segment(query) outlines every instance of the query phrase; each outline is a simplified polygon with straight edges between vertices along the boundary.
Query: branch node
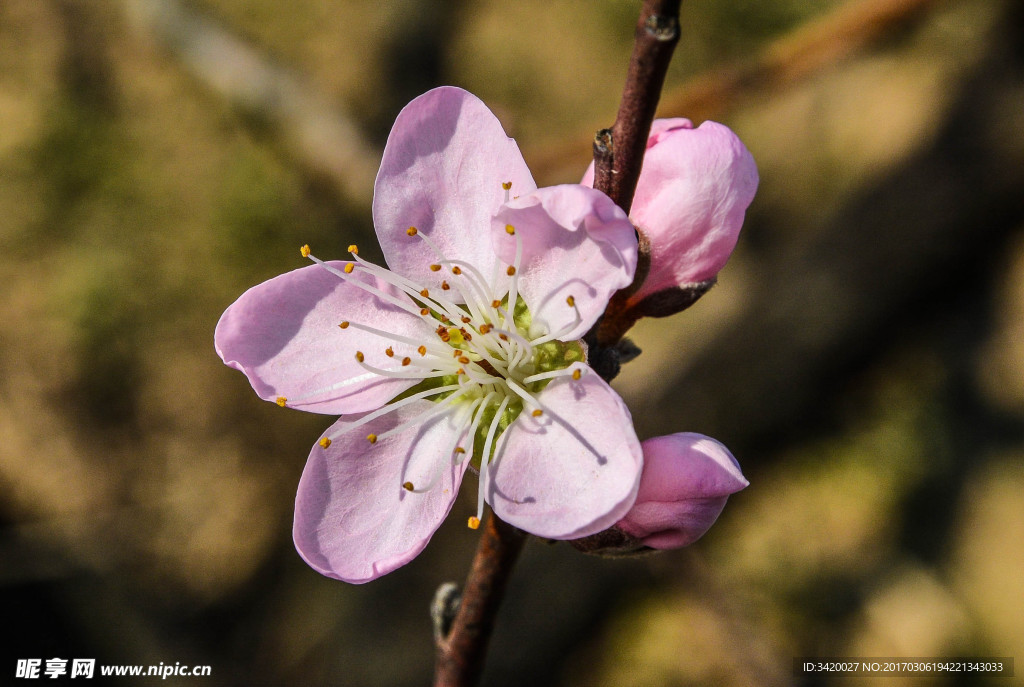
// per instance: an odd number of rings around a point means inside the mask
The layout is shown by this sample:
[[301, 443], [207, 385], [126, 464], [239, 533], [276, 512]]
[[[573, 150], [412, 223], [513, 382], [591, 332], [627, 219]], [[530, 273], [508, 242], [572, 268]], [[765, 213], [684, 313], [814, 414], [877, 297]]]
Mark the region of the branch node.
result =
[[656, 14], [653, 14], [645, 20], [645, 29], [649, 35], [659, 41], [675, 41], [679, 36], [679, 24], [676, 17]]

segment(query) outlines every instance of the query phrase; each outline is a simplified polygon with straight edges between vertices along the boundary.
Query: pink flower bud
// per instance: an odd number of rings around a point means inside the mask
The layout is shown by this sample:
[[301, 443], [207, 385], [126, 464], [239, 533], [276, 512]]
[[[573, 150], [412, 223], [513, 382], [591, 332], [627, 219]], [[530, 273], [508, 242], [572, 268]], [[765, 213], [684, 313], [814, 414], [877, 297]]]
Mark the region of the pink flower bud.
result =
[[[695, 129], [689, 119], [659, 119], [653, 122], [641, 173], [629, 217], [650, 242], [650, 270], [642, 286], [630, 299], [633, 304], [665, 290], [692, 285], [711, 280], [726, 263], [737, 241], [746, 210], [752, 201], [758, 184], [758, 173], [752, 156], [736, 135], [724, 125], [708, 120]], [[585, 185], [593, 185], [593, 167], [592, 163], [581, 182]]]
[[722, 511], [729, 495], [746, 487], [749, 483], [744, 477], [736, 460], [723, 445], [711, 438], [695, 433], [678, 433], [646, 440], [642, 444], [644, 462], [637, 499], [633, 507], [614, 527], [647, 546], [658, 550], [687, 546], [699, 538], [711, 527]]

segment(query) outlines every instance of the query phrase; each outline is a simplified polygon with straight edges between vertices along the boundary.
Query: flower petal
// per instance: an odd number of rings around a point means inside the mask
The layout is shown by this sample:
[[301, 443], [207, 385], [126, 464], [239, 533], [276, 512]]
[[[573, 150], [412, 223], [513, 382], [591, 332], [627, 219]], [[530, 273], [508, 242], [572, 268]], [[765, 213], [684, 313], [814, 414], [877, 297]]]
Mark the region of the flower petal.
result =
[[[548, 332], [561, 332], [558, 338], [564, 340], [577, 339], [587, 332], [604, 311], [608, 301], [615, 292], [631, 283], [637, 262], [637, 241], [634, 229], [624, 212], [603, 193], [580, 185], [562, 185], [541, 189], [512, 201], [497, 211], [492, 227], [495, 250], [502, 263], [509, 265], [514, 262], [517, 250], [517, 236], [523, 247], [518, 270], [519, 290], [530, 309], [534, 324], [542, 324]], [[566, 302], [570, 295], [581, 318], [577, 323], [576, 310]], [[515, 234], [511, 236], [505, 228], [513, 225]]]
[[[647, 235], [651, 244], [651, 266], [647, 279], [639, 291], [630, 298], [633, 303], [664, 289], [705, 281], [714, 277], [727, 261], [737, 241], [746, 210], [753, 198], [758, 184], [757, 170], [752, 156], [735, 134], [723, 125], [708, 120], [694, 130], [689, 119], [655, 120], [650, 136], [630, 215], [637, 227]], [[593, 165], [581, 182], [590, 186], [593, 181]]]
[[660, 549], [686, 546], [699, 538], [710, 528], [722, 511], [729, 495], [749, 485], [734, 457], [722, 444], [711, 438], [695, 433], [679, 433], [643, 441], [644, 467], [636, 502], [633, 507], [616, 526], [631, 536], [641, 540], [647, 546]]
[[578, 381], [569, 376], [554, 379], [537, 397], [543, 408], [543, 416], [535, 417], [525, 410], [502, 435], [496, 458], [487, 471], [487, 500], [501, 519], [532, 534], [553, 539], [575, 539], [606, 529], [622, 517], [632, 505], [636, 496], [643, 458], [628, 409], [611, 387], [585, 365], [577, 364], [568, 369], [578, 369], [584, 374]]
[[[439, 407], [431, 401], [417, 401], [357, 427], [358, 415], [342, 418], [324, 435], [334, 437], [327, 449], [315, 444], [300, 480], [296, 500], [293, 536], [297, 550], [309, 565], [324, 575], [353, 583], [371, 581], [409, 562], [421, 552], [452, 507], [468, 461], [454, 467], [450, 458], [459, 429], [450, 413], [426, 419], [370, 445], [367, 434], [383, 435], [386, 431]], [[422, 493], [409, 492], [401, 486], [407, 481], [425, 487], [434, 478], [440, 479], [434, 487]]]
[[[313, 265], [286, 273], [249, 289], [223, 313], [215, 332], [215, 348], [226, 364], [243, 372], [261, 398], [272, 401], [285, 397], [288, 407], [328, 414], [345, 414], [375, 409], [417, 382], [417, 380], [393, 379], [367, 373], [354, 358], [356, 350], [365, 351], [366, 362], [384, 368], [394, 367], [382, 353], [391, 341], [352, 327], [341, 331], [339, 323], [348, 320], [409, 337], [428, 338], [430, 331], [420, 318], [328, 272], [324, 267]], [[395, 288], [356, 270], [352, 276], [386, 293], [403, 298]], [[346, 263], [332, 261], [331, 266], [341, 270]], [[396, 352], [404, 345], [395, 344]]]
[[390, 269], [433, 289], [446, 274], [433, 272], [428, 268], [440, 258], [420, 237], [410, 237], [406, 232], [411, 225], [430, 238], [446, 258], [463, 260], [475, 266], [489, 279], [495, 261], [488, 232], [491, 218], [506, 198], [502, 183], [511, 182], [511, 195], [523, 195], [537, 188], [515, 141], [507, 136], [498, 120], [480, 99], [461, 89], [446, 86], [429, 91], [408, 104], [398, 116], [387, 141], [374, 192], [373, 215], [378, 237]]

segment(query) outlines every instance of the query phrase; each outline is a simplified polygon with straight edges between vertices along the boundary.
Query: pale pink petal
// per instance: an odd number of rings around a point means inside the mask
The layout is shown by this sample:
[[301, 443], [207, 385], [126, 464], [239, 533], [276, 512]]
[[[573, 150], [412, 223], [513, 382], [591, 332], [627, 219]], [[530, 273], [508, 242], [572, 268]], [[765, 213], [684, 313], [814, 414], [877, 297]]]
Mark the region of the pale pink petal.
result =
[[[603, 313], [609, 299], [616, 291], [630, 284], [636, 268], [637, 244], [635, 232], [624, 212], [603, 193], [580, 185], [562, 185], [541, 189], [512, 201], [497, 212], [492, 229], [495, 249], [504, 267], [515, 261], [518, 240], [522, 243], [518, 272], [519, 290], [530, 310], [533, 323], [547, 332], [558, 333], [561, 340], [579, 339]], [[509, 235], [506, 225], [514, 226], [515, 235]], [[566, 301], [571, 295], [576, 310]]]
[[679, 433], [643, 441], [644, 467], [636, 502], [632, 508], [616, 527], [653, 548], [674, 548], [687, 545], [698, 539], [710, 528], [722, 511], [729, 495], [746, 487], [749, 483], [742, 474], [738, 462], [723, 445], [711, 438], [696, 433]]
[[[370, 445], [367, 434], [380, 434], [425, 412], [437, 410], [437, 403], [419, 400], [360, 426], [351, 427], [361, 416], [342, 417], [325, 435], [334, 439], [326, 449], [314, 444], [301, 478], [296, 499], [293, 536], [298, 552], [309, 565], [324, 575], [353, 583], [371, 581], [409, 562], [423, 549], [452, 507], [468, 461], [454, 467], [450, 459], [458, 429], [449, 413], [413, 423], [409, 427]], [[437, 477], [437, 485], [421, 494], [403, 489], [405, 481], [422, 488]]]
[[[243, 372], [261, 398], [271, 401], [286, 397], [288, 407], [328, 414], [345, 414], [375, 409], [418, 381], [386, 378], [367, 373], [355, 359], [356, 350], [364, 351], [366, 362], [385, 369], [398, 366], [382, 353], [391, 341], [352, 327], [339, 329], [341, 321], [352, 321], [400, 335], [427, 340], [431, 334], [429, 327], [418, 317], [328, 272], [322, 267], [315, 265], [288, 272], [249, 289], [223, 313], [215, 332], [215, 348], [226, 364]], [[357, 270], [352, 276], [398, 298], [396, 289]], [[416, 346], [393, 344], [398, 355]], [[331, 262], [337, 270], [347, 263]]]
[[398, 116], [387, 142], [374, 190], [373, 219], [389, 268], [434, 289], [447, 274], [430, 271], [429, 265], [439, 262], [439, 257], [421, 238], [408, 236], [407, 231], [411, 225], [430, 238], [446, 258], [464, 260], [477, 267], [489, 280], [494, 259], [490, 238], [490, 220], [506, 197], [502, 184], [510, 181], [512, 196], [533, 192], [537, 188], [514, 140], [506, 136], [499, 121], [481, 100], [460, 88], [442, 87], [430, 91], [409, 103]]
[[[723, 125], [708, 120], [694, 130], [688, 119], [655, 120], [630, 214], [637, 227], [646, 233], [651, 243], [651, 265], [649, 274], [640, 291], [631, 298], [636, 301], [664, 289], [711, 279], [724, 266], [736, 244], [746, 210], [753, 198], [758, 184], [758, 174], [752, 156], [735, 134]], [[593, 183], [593, 165], [584, 176], [583, 184]]]
[[569, 369], [579, 369], [584, 375], [577, 381], [568, 376], [555, 379], [538, 395], [545, 414], [537, 418], [526, 408], [502, 435], [496, 460], [489, 465], [487, 499], [500, 519], [538, 536], [556, 539], [572, 539], [586, 536], [610, 527], [628, 511], [635, 499], [643, 460], [640, 446], [633, 429], [629, 411], [616, 393], [595, 373], [584, 365], [578, 364]]
[[714, 277], [727, 261], [737, 241], [746, 210], [753, 198], [758, 184], [758, 174], [753, 158], [736, 135], [724, 125], [705, 121], [696, 129], [678, 128], [661, 134], [661, 141], [647, 151], [631, 214], [638, 227], [646, 232], [651, 241], [651, 269], [646, 282], [634, 298], [638, 299], [666, 288], [703, 281]]

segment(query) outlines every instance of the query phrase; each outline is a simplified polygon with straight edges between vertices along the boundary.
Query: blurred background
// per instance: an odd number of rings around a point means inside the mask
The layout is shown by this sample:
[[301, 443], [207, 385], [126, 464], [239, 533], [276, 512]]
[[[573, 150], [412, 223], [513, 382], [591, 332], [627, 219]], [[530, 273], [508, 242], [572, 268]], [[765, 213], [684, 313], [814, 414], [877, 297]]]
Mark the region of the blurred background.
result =
[[[402, 104], [432, 86], [454, 83], [482, 97], [517, 139], [540, 185], [577, 181], [588, 162], [592, 132], [614, 120], [640, 3], [626, 0], [483, 0], [442, 3], [413, 0], [0, 0], [0, 614], [7, 628], [0, 673], [11, 676], [16, 658], [96, 658], [100, 664], [206, 664], [213, 676], [165, 681], [165, 685], [423, 685], [431, 679], [433, 650], [427, 608], [437, 585], [465, 577], [477, 537], [462, 525], [475, 508], [472, 488], [417, 561], [369, 585], [351, 586], [321, 577], [302, 563], [289, 540], [294, 492], [309, 448], [332, 418], [285, 411], [257, 399], [242, 375], [221, 365], [211, 341], [219, 314], [250, 285], [301, 265], [300, 244], [337, 258], [354, 242], [376, 259], [369, 208], [374, 174], [389, 127]], [[1024, 153], [1024, 8], [1012, 0], [689, 0], [660, 115], [722, 120], [737, 131], [756, 157], [762, 180], [737, 251], [714, 290], [681, 316], [640, 322], [632, 337], [645, 352], [614, 382], [633, 411], [640, 438], [686, 430], [715, 435], [734, 451], [750, 481], [703, 540], [685, 550], [625, 561], [585, 557], [566, 546], [529, 542], [498, 620], [485, 685], [626, 686], [846, 684], [792, 675], [794, 656], [1013, 656], [1024, 662]], [[900, 685], [1011, 684], [1014, 679], [898, 679]]]

